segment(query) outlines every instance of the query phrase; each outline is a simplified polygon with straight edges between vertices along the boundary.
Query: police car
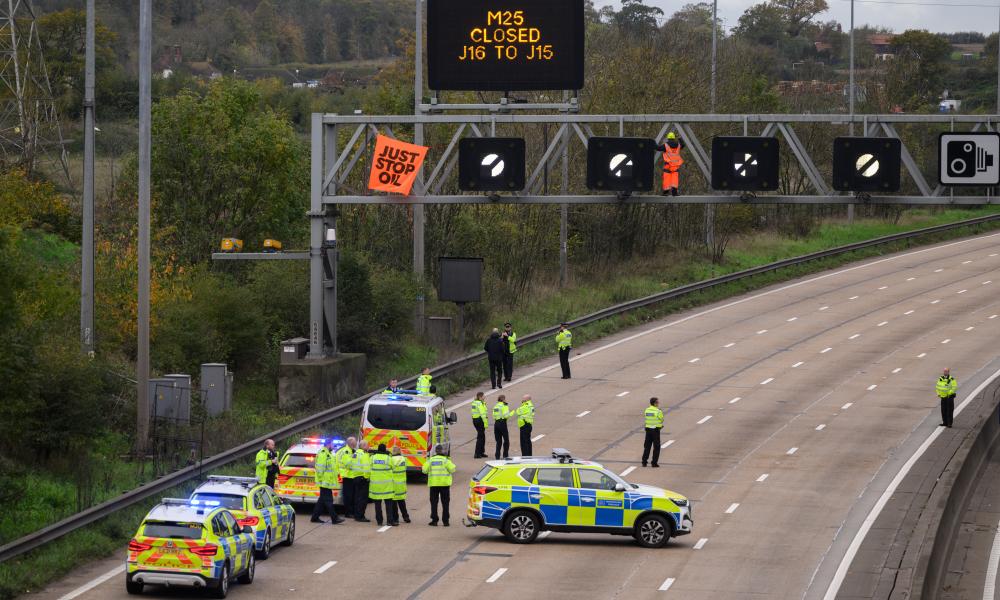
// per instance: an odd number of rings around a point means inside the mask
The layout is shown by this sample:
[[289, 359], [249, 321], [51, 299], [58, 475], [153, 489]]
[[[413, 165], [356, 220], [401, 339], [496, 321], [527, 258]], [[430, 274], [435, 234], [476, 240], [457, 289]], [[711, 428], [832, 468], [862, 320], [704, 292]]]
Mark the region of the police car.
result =
[[141, 594], [146, 585], [163, 585], [169, 587], [189, 587], [209, 590], [215, 598], [227, 597], [231, 580], [236, 577], [240, 583], [249, 584], [253, 582], [255, 571], [254, 540], [251, 526], [241, 527], [229, 510], [219, 505], [204, 503], [194, 504], [187, 499], [165, 498], [146, 515], [128, 546], [126, 562], [126, 591], [130, 594]]
[[692, 506], [687, 498], [674, 492], [650, 486], [629, 483], [597, 463], [573, 459], [569, 451], [556, 447], [550, 457], [518, 457], [488, 462], [470, 481], [467, 526], [482, 525], [498, 529], [513, 543], [532, 543], [543, 529], [559, 532], [598, 533], [633, 536], [640, 545], [652, 548], [663, 547], [672, 537], [689, 534], [693, 528]]
[[368, 441], [372, 449], [384, 444], [389, 451], [397, 445], [407, 462], [407, 471], [420, 472], [434, 447], [440, 445], [446, 453], [450, 451], [450, 425], [458, 421], [455, 413], [446, 414], [443, 398], [432, 395], [422, 395], [414, 390], [401, 390], [393, 392], [383, 392], [375, 395], [367, 400], [361, 419], [360, 439]]
[[[318, 500], [319, 494], [319, 488], [314, 479], [315, 470], [314, 465], [316, 456], [326, 442], [326, 438], [314, 437], [305, 437], [286, 451], [279, 464], [279, 472], [276, 478], [274, 489], [278, 496], [290, 502], [315, 504]], [[333, 437], [332, 452], [335, 453], [345, 445], [345, 440]], [[334, 489], [333, 494], [333, 500], [335, 504], [342, 504], [340, 489]], [[340, 477], [338, 473], [338, 482]]]
[[273, 543], [280, 540], [283, 545], [289, 546], [293, 544], [295, 536], [295, 510], [278, 497], [270, 487], [261, 483], [254, 477], [212, 476], [208, 477], [207, 481], [196, 488], [190, 498], [190, 503], [195, 506], [222, 506], [231, 512], [240, 527], [249, 526], [253, 532], [257, 558], [265, 560], [269, 557]]

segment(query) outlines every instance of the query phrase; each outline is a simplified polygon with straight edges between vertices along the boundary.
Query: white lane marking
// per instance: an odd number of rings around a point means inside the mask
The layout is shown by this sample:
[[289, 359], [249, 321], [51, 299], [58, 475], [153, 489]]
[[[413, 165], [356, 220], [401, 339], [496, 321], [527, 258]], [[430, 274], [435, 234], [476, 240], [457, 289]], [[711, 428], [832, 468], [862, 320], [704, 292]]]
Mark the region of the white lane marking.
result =
[[941, 341], [941, 344], [948, 344], [951, 340], [952, 339], [948, 338]]
[[905, 280], [907, 281], [911, 281], [915, 280], [915, 277], [910, 277]]
[[122, 564], [112, 570], [69, 592], [60, 597], [58, 600], [70, 600], [79, 596], [93, 589], [123, 572], [126, 566]]
[[932, 301], [931, 300], [930, 304], [936, 304], [940, 302], [940, 299], [936, 299]]
[[551, 534], [551, 530], [548, 530], [541, 532], [538, 537], [538, 539], [543, 539], [547, 537]]
[[728, 402], [730, 404], [734, 404], [742, 399], [740, 398], [742, 397], [735, 397]]
[[792, 322], [797, 320], [799, 318], [797, 317], [792, 317], [786, 320], [788, 322]]
[[934, 270], [935, 273], [938, 273], [943, 271], [943, 268], [939, 268]]
[[911, 310], [905, 312], [904, 315], [909, 315], [914, 313], [915, 312], [912, 308]]
[[315, 574], [321, 574], [325, 572], [337, 564], [337, 561], [329, 561], [312, 572]]
[[792, 368], [796, 368], [804, 364], [804, 361], [800, 361], [795, 363], [792, 365]]
[[775, 379], [772, 377], [770, 378], [768, 378], [760, 382], [760, 385], [765, 385], [773, 381]]
[[832, 347], [828, 347], [826, 348], [819, 353], [823, 354], [821, 353], [826, 353], [832, 350]]
[[498, 568], [487, 580], [486, 578], [486, 583], [494, 583], [509, 570], [506, 568]]
[[882, 290], [887, 289], [888, 286], [882, 286], [878, 288], [878, 290]]
[[701, 359], [698, 357], [691, 359], [687, 362], [692, 363], [696, 363], [700, 361]]
[[[973, 241], [977, 242], [999, 236], [1000, 234], [990, 234], [974, 238], [970, 238], [936, 246], [899, 254], [827, 273], [771, 289], [752, 296], [745, 297], [723, 304], [661, 324], [578, 354], [569, 360], [574, 362], [632, 341], [716, 312], [791, 289], [880, 264], [969, 243]], [[508, 387], [526, 382], [531, 379], [556, 369], [559, 364], [551, 364], [510, 382]], [[457, 410], [472, 403], [473, 399], [469, 398], [446, 408], [450, 411]], [[498, 390], [491, 390], [484, 392], [487, 396], [495, 394]]]
[[676, 579], [671, 577], [666, 579], [658, 588], [659, 591], [666, 591], [670, 589]]
[[960, 294], [962, 294], [967, 292], [969, 290], [965, 289], [963, 289], [955, 293]]
[[763, 482], [767, 479], [769, 475], [768, 473], [765, 473], [761, 475], [756, 479], [756, 482]]
[[882, 322], [881, 322], [876, 326], [880, 327], [885, 325], [888, 324], [888, 321], [884, 321]]
[[[848, 569], [869, 531], [890, 498], [915, 464], [945, 429], [941, 427], [935, 427], [925, 440], [904, 464], [883, 493], [859, 528], [840, 563], [836, 572], [824, 596], [824, 600], [834, 600], [846, 576]], [[1000, 376], [1000, 370], [998, 370], [977, 386], [955, 410], [955, 414], [959, 414], [978, 394]]]
[[871, 384], [873, 385], [868, 386], [867, 390], [870, 391], [871, 391], [877, 388], [877, 384]]
[[892, 370], [892, 374], [895, 374], [901, 371], [902, 369], [903, 368], [898, 367]]
[[587, 410], [576, 415], [577, 418], [580, 418], [590, 414], [591, 411]]
[[729, 348], [735, 345], [735, 342], [729, 342], [722, 347], [727, 348]]
[[798, 447], [791, 447], [786, 453], [786, 455], [792, 455], [796, 453], [798, 449]]
[[999, 255], [996, 253], [992, 253], [988, 255], [991, 257], [995, 257]]
[[998, 526], [988, 560], [983, 592], [983, 600], [993, 600], [995, 596], [997, 573], [1000, 566], [1000, 523]]
[[738, 508], [740, 504], [738, 503], [732, 503], [725, 511], [726, 514], [730, 514], [734, 513], [737, 508]]
[[671, 439], [661, 444], [661, 449], [664, 449], [673, 444], [676, 441]]
[[665, 373], [660, 373], [653, 377], [655, 379], [659, 379], [665, 376], [667, 374]]
[[861, 334], [860, 333], [856, 333], [849, 337], [848, 339], [851, 340], [855, 339], [861, 336]]
[[850, 402], [845, 404], [841, 407], [841, 410], [846, 410], [850, 408], [853, 404], [854, 403]]
[[994, 314], [990, 316], [989, 319], [995, 319], [998, 315], [996, 314]]
[[392, 527], [388, 525], [386, 525], [381, 527], [376, 531], [379, 533], [383, 533], [390, 530]]
[[618, 474], [622, 477], [626, 476], [635, 470], [637, 468], [634, 466], [630, 466], [620, 473]]
[[693, 547], [694, 550], [699, 550], [704, 547], [708, 540], [708, 538], [702, 538], [698, 540], [698, 541]]
[[853, 296], [848, 299], [850, 300], [854, 300], [860, 297], [856, 295], [857, 296]]
[[992, 281], [991, 280], [987, 280], [982, 282], [982, 285], [987, 285], [992, 283]]
[[820, 424], [814, 429], [817, 431], [821, 431], [826, 428], [826, 424]]
[[829, 309], [829, 306], [824, 306], [819, 308], [819, 311], [823, 311]]
[[698, 421], [697, 424], [703, 424], [710, 420], [712, 417], [712, 415], [707, 415]]
[[926, 356], [926, 353], [922, 353], [918, 355], [917, 354], [917, 358], [922, 358]]
[[624, 391], [616, 395], [616, 397], [623, 397], [629, 394], [631, 392], [627, 391]]
[[970, 327], [965, 328], [965, 331], [971, 331], [976, 327], [972, 326], [968, 326]]
[[760, 335], [765, 333], [769, 330], [765, 329], [763, 329], [758, 331], [755, 333], [758, 335]]
[[539, 435], [532, 437], [530, 441], [535, 442], [545, 437], [546, 434], [539, 434]]
[[962, 264], [969, 264], [973, 262], [972, 260], [965, 260], [967, 261], [963, 261]]

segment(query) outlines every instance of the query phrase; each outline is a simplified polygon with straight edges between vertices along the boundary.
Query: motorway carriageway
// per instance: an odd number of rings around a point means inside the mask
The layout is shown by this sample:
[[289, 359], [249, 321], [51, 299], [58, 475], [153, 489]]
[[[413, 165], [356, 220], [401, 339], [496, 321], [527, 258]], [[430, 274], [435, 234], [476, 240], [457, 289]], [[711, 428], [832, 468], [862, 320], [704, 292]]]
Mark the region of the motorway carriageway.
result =
[[[447, 401], [460, 417], [453, 431], [453, 457], [458, 467], [452, 492], [452, 527], [428, 527], [428, 495], [423, 484], [410, 484], [408, 503], [413, 523], [394, 528], [349, 522], [339, 526], [309, 524], [307, 511], [299, 511], [296, 545], [275, 550], [270, 560], [260, 563], [252, 586], [233, 585], [231, 598], [327, 598], [347, 594], [368, 598], [433, 598], [437, 600], [492, 596], [531, 598], [683, 598], [687, 600], [735, 598], [818, 598], [835, 595], [839, 566], [852, 558], [861, 524], [906, 461], [940, 422], [933, 381], [947, 365], [960, 383], [958, 399], [995, 374], [986, 368], [995, 356], [1000, 327], [1000, 234], [990, 234], [900, 253], [786, 283], [651, 323], [575, 349], [572, 381], [561, 380], [555, 360], [516, 366], [517, 379], [502, 390], [515, 408], [522, 394], [531, 393], [536, 405], [534, 454], [543, 456], [553, 447], [568, 447], [577, 457], [593, 459], [634, 481], [673, 489], [693, 499], [694, 532], [657, 551], [639, 548], [630, 537], [552, 533], [527, 546], [510, 544], [491, 529], [462, 527], [469, 478], [483, 463], [472, 459], [474, 434], [467, 407], [475, 389]], [[122, 570], [122, 555], [85, 566], [38, 595], [47, 598], [126, 598]], [[637, 467], [641, 455], [643, 411], [652, 395], [668, 408], [659, 469]], [[511, 428], [512, 454], [518, 454], [516, 426]], [[488, 432], [487, 451], [493, 455], [493, 438]], [[499, 391], [487, 392], [490, 407]], [[175, 598], [182, 592], [154, 592]]]

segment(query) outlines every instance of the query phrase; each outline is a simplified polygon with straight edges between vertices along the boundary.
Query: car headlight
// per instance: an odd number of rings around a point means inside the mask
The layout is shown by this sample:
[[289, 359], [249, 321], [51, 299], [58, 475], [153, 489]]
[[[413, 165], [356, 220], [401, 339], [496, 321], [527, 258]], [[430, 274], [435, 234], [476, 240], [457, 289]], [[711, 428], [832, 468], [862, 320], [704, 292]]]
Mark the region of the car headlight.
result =
[[677, 506], [686, 506], [688, 505], [688, 501], [687, 499], [677, 498], [670, 498], [671, 501]]

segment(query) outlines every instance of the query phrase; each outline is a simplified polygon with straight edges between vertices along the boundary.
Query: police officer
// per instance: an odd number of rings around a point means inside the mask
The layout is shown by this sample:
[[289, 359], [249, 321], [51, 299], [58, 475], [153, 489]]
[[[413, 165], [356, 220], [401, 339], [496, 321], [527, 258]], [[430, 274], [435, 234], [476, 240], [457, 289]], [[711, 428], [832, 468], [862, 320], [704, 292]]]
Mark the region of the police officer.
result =
[[395, 393], [399, 391], [398, 379], [391, 379], [387, 387], [382, 393]]
[[487, 457], [485, 449], [485, 440], [486, 442], [485, 430], [489, 424], [487, 406], [484, 401], [484, 392], [477, 392], [475, 398], [472, 402], [471, 407], [471, 414], [474, 426], [476, 430], [476, 441], [474, 458], [483, 458]]
[[507, 351], [504, 356], [503, 361], [503, 368], [504, 380], [509, 383], [512, 380], [513, 358], [517, 350], [516, 342], [517, 338], [517, 334], [513, 331], [511, 322], [506, 322], [501, 337], [507, 342]]
[[496, 403], [493, 408], [494, 432], [496, 445], [495, 459], [509, 458], [509, 434], [507, 422], [511, 412], [508, 406], [504, 395], [500, 395]]
[[420, 375], [417, 377], [416, 390], [419, 395], [428, 395], [432, 393], [431, 386], [432, 377], [430, 373], [430, 369], [425, 367]]
[[936, 383], [936, 392], [940, 400], [940, 406], [942, 418], [941, 426], [952, 428], [955, 396], [957, 389], [957, 381], [950, 374], [950, 369], [946, 367]]
[[658, 398], [652, 397], [649, 402], [650, 406], [645, 409], [644, 416], [644, 425], [645, 431], [644, 448], [641, 463], [643, 467], [647, 467], [647, 461], [652, 448], [652, 467], [659, 467], [658, 462], [660, 451], [660, 432], [663, 426], [664, 420], [663, 412], [658, 406]]
[[484, 350], [487, 354], [491, 383], [493, 389], [502, 388], [503, 370], [503, 361], [507, 351], [507, 345], [506, 340], [502, 339], [498, 329], [494, 328], [484, 344]]
[[263, 449], [259, 450], [255, 457], [255, 475], [259, 482], [266, 482], [267, 485], [273, 488], [275, 479], [278, 471], [278, 456], [275, 447], [275, 443], [273, 439], [266, 439]]
[[344, 520], [337, 516], [333, 503], [333, 491], [339, 487], [338, 478], [339, 469], [336, 457], [332, 451], [333, 440], [328, 438], [316, 456], [314, 463], [314, 479], [319, 489], [319, 497], [312, 514], [311, 522], [320, 523], [326, 522], [320, 518], [325, 511], [331, 516], [330, 524], [339, 524]]
[[354, 496], [354, 516], [356, 521], [361, 522], [371, 522], [365, 516], [365, 512], [368, 501], [370, 472], [371, 464], [371, 456], [369, 453], [369, 443], [366, 441], [361, 441], [358, 448], [355, 452], [352, 464], [352, 471], [355, 483]]
[[516, 410], [518, 420], [521, 454], [523, 456], [532, 456], [532, 442], [531, 438], [534, 416], [534, 407], [530, 395], [524, 395], [520, 404]]
[[562, 372], [562, 379], [571, 379], [569, 360], [569, 356], [572, 346], [572, 333], [568, 328], [566, 323], [561, 323], [560, 328], [555, 337], [558, 349], [560, 364]]
[[443, 451], [442, 445], [437, 445], [435, 449], [435, 455], [426, 461], [422, 468], [422, 472], [428, 476], [427, 483], [430, 495], [431, 519], [428, 526], [438, 526], [438, 499], [442, 504], [441, 519], [445, 527], [449, 526], [450, 487], [452, 483], [452, 475], [456, 469], [455, 465]]
[[377, 450], [371, 455], [370, 464], [370, 481], [368, 493], [368, 497], [374, 505], [376, 524], [383, 526], [383, 505], [385, 508], [385, 516], [389, 518], [390, 524], [392, 520], [389, 506], [392, 502], [393, 490], [393, 475], [390, 456], [386, 449], [385, 444], [379, 444]]
[[348, 437], [345, 444], [336, 454], [337, 463], [342, 483], [342, 489], [341, 496], [343, 503], [345, 517], [352, 517], [354, 513], [355, 497], [355, 478], [353, 472], [353, 466], [355, 454], [357, 446], [357, 439], [354, 437]]
[[411, 523], [406, 505], [407, 485], [406, 471], [407, 467], [407, 462], [405, 457], [401, 455], [400, 447], [397, 445], [392, 448], [392, 453], [390, 464], [392, 468], [393, 484], [393, 492], [392, 501], [389, 507], [389, 525], [398, 526], [400, 514], [406, 523]]

